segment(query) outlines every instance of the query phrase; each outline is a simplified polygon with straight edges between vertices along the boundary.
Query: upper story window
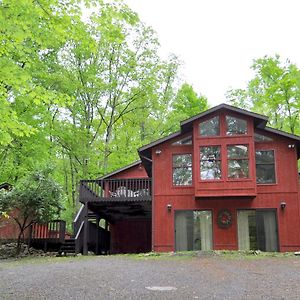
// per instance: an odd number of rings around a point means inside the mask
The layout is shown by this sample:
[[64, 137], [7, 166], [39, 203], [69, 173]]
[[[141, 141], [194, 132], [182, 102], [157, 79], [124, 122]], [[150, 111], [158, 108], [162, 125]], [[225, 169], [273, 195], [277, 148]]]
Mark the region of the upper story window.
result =
[[256, 133], [254, 135], [254, 141], [257, 142], [266, 142], [273, 141], [273, 139], [265, 135]]
[[191, 135], [186, 137], [185, 137], [172, 143], [173, 146], [190, 145], [192, 145], [192, 137]]
[[249, 178], [249, 161], [248, 146], [246, 145], [231, 145], [227, 147], [228, 169], [228, 178]]
[[173, 185], [191, 185], [192, 183], [192, 154], [176, 154], [178, 155], [173, 155]]
[[274, 183], [276, 182], [275, 171], [275, 169], [274, 150], [257, 150], [256, 153], [256, 182], [259, 184], [267, 184]]
[[202, 122], [201, 121], [199, 125], [200, 135], [203, 136], [219, 136], [220, 134], [220, 125], [219, 116], [216, 116], [210, 119]]
[[200, 176], [201, 180], [221, 179], [221, 147], [219, 146], [201, 146], [200, 149]]
[[227, 126], [226, 130], [226, 134], [229, 135], [236, 135], [247, 134], [247, 121], [242, 119], [231, 116], [226, 116], [226, 126]]

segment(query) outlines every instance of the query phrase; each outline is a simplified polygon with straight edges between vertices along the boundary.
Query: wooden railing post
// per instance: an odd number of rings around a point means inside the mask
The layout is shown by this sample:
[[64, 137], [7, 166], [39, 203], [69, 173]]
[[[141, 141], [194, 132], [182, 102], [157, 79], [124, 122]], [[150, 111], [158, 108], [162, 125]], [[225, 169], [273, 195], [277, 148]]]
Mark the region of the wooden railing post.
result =
[[59, 223], [59, 239], [60, 243], [64, 243], [65, 239], [66, 226], [66, 222], [62, 220], [60, 220]]
[[88, 203], [85, 203], [84, 212], [84, 225], [83, 248], [83, 255], [87, 255], [88, 253], [88, 238], [89, 233], [88, 224]]
[[97, 227], [96, 231], [97, 235], [96, 236], [96, 253], [98, 256], [99, 252], [99, 243], [102, 241], [99, 241], [100, 228], [99, 227], [100, 218], [99, 214], [96, 214], [96, 229]]

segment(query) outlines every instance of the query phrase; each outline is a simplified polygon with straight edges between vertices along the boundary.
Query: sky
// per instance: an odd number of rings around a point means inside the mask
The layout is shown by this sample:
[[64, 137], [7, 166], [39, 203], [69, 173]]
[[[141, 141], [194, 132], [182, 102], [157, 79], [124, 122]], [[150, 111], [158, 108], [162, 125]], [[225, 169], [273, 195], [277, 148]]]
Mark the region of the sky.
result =
[[193, 86], [196, 92], [207, 97], [210, 104], [215, 105], [225, 102], [225, 93], [231, 88], [245, 88], [249, 80], [253, 78], [254, 74], [250, 67], [255, 59], [265, 56], [279, 54], [282, 61], [288, 59], [300, 67], [300, 41], [299, 37], [300, 23], [300, 0], [156, 0], [124, 0], [132, 10], [138, 13], [140, 19], [156, 31], [161, 45], [161, 55], [164, 59], [170, 53], [175, 53], [184, 64], [180, 71], [180, 78]]

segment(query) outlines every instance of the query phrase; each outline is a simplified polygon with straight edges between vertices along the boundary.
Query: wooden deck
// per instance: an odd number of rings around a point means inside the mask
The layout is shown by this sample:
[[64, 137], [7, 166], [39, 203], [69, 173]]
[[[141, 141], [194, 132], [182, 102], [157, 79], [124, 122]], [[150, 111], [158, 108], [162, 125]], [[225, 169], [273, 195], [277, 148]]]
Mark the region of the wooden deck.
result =
[[123, 201], [128, 202], [151, 201], [151, 197], [152, 191], [151, 192], [152, 182], [150, 178], [134, 178], [132, 179], [114, 179], [92, 180], [81, 180], [80, 183], [79, 198], [80, 202], [84, 203], [92, 201], [114, 201], [119, 202]]
[[110, 246], [110, 233], [107, 228], [103, 229], [99, 225], [100, 218], [104, 218], [107, 224], [109, 222], [113, 223], [122, 218], [151, 218], [151, 207], [152, 181], [148, 178], [133, 178], [131, 179], [110, 179], [88, 180], [81, 180], [79, 192], [79, 201], [83, 204], [73, 222], [73, 234], [71, 238], [66, 236], [66, 225], [64, 221], [60, 220], [56, 220], [43, 224], [32, 224], [31, 229], [29, 243], [34, 246], [48, 251], [49, 249], [64, 252], [69, 251], [86, 254], [91, 250], [98, 254], [103, 254], [108, 253]]
[[66, 222], [62, 220], [53, 220], [43, 224], [33, 223], [30, 228], [29, 239], [28, 244], [31, 246], [42, 249], [45, 251], [52, 250], [58, 250], [65, 241], [66, 233]]

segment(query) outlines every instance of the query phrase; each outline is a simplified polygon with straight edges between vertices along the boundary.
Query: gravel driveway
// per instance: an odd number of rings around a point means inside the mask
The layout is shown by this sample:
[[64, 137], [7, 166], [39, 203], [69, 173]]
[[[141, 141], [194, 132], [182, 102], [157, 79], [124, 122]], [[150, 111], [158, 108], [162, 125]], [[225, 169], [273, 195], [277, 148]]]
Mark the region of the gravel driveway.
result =
[[233, 258], [213, 256], [202, 256], [191, 258], [182, 257], [137, 259], [125, 256], [93, 256], [95, 257], [38, 259], [14, 263], [6, 261], [0, 261], [0, 299], [182, 299], [300, 299], [300, 257], [250, 258]]

